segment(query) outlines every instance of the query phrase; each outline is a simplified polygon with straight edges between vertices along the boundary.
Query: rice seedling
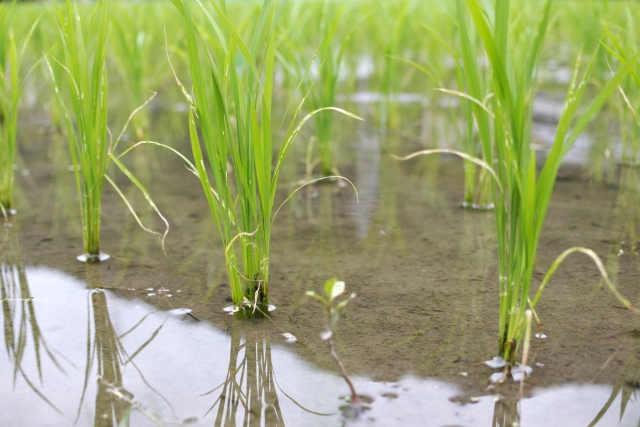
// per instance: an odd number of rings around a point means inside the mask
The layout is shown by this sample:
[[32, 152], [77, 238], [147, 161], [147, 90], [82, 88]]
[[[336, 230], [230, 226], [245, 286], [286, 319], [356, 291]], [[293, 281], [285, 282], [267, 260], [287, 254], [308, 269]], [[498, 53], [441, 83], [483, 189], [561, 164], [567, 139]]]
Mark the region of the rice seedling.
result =
[[326, 342], [331, 356], [333, 360], [338, 367], [342, 376], [347, 384], [351, 392], [351, 405], [358, 403], [358, 395], [350, 379], [347, 374], [344, 366], [337, 355], [333, 342], [334, 328], [339, 318], [339, 314], [356, 295], [353, 293], [347, 298], [335, 304], [336, 298], [343, 294], [345, 290], [345, 283], [334, 278], [327, 281], [324, 285], [324, 290], [325, 296], [321, 296], [312, 291], [307, 291], [306, 295], [315, 299], [322, 305], [327, 317], [327, 329], [320, 334], [321, 339]]
[[[158, 58], [154, 58], [153, 52], [161, 52], [157, 40], [160, 35], [159, 26], [161, 17], [156, 15], [156, 9], [152, 3], [143, 3], [135, 6], [131, 5], [117, 7], [114, 11], [113, 25], [115, 38], [111, 44], [115, 53], [114, 55], [123, 86], [125, 111], [132, 111], [147, 101], [153, 94], [151, 89], [157, 87], [158, 78], [163, 76], [153, 64], [160, 62]], [[131, 124], [135, 141], [149, 140], [149, 109], [141, 109], [132, 119]]]
[[[640, 166], [640, 110], [637, 106], [640, 98], [640, 76], [634, 68], [630, 73], [617, 88], [619, 94], [616, 112], [619, 117], [620, 123], [622, 143], [622, 151], [621, 162], [623, 166]], [[627, 6], [625, 15], [626, 21], [626, 26], [618, 36], [606, 25], [604, 31], [612, 46], [608, 51], [612, 60], [618, 62], [625, 63], [638, 54], [638, 41], [635, 29], [635, 21], [632, 13]]]
[[[53, 80], [61, 74], [67, 79], [71, 108], [67, 107], [60, 90], [62, 83], [54, 80], [56, 97], [62, 111], [71, 154], [83, 230], [84, 254], [77, 258], [81, 261], [92, 262], [105, 260], [110, 257], [100, 251], [101, 202], [104, 183], [106, 179], [121, 197], [140, 226], [147, 231], [162, 237], [164, 247], [164, 237], [168, 230], [168, 224], [162, 216], [143, 185], [137, 180], [114, 153], [129, 123], [135, 114], [144, 104], [134, 111], [125, 124], [124, 128], [114, 141], [108, 127], [108, 79], [106, 65], [107, 40], [110, 27], [111, 1], [107, 0], [96, 4], [89, 27], [83, 27], [82, 18], [77, 6], [73, 1], [67, 0], [65, 9], [56, 6], [54, 12], [64, 53], [64, 59], [52, 61], [46, 59]], [[149, 204], [158, 214], [167, 226], [167, 231], [162, 235], [143, 226], [128, 201], [115, 183], [106, 173], [110, 160], [114, 162], [123, 173], [141, 190]], [[63, 73], [54, 72], [54, 67], [62, 67]], [[74, 121], [69, 110], [73, 112]], [[89, 54], [93, 50], [93, 57]]]
[[[457, 86], [457, 90], [446, 90], [443, 83], [450, 71], [434, 65], [432, 61], [427, 66], [402, 58], [398, 58], [409, 63], [428, 76], [438, 86], [434, 89], [445, 94], [459, 96], [459, 103], [448, 107], [462, 151], [470, 156], [477, 157], [482, 157], [480, 145], [476, 132], [472, 106], [472, 100], [462, 96], [467, 91], [461, 54], [459, 30], [457, 28], [467, 23], [456, 20], [457, 26], [453, 44], [447, 42], [446, 35], [439, 33], [431, 27], [425, 27], [431, 37], [437, 40], [454, 62], [455, 79]], [[483, 210], [489, 210], [493, 207], [491, 200], [490, 176], [487, 170], [483, 168], [478, 171], [478, 167], [474, 162], [466, 161], [464, 165], [464, 191], [462, 207]], [[478, 40], [472, 26], [466, 30], [472, 46], [477, 45]], [[487, 91], [485, 77], [481, 80], [483, 92]], [[486, 93], [481, 99], [486, 99]]]
[[22, 63], [28, 43], [37, 25], [38, 19], [33, 24], [20, 45], [16, 40], [14, 33], [9, 24], [8, 16], [14, 3], [8, 6], [0, 3], [0, 209], [6, 218], [6, 213], [15, 213], [14, 204], [14, 167], [17, 148], [18, 105], [24, 80], [30, 72], [23, 72]]
[[[321, 62], [318, 79], [310, 84], [313, 86], [308, 89], [308, 99], [310, 106], [313, 110], [335, 105], [335, 99], [344, 50], [348, 41], [343, 39], [338, 50], [335, 46], [334, 38], [344, 10], [344, 5], [337, 10], [331, 10], [333, 5], [325, 1], [321, 16], [321, 31], [324, 36], [320, 46], [317, 58]], [[314, 115], [314, 119], [320, 156], [321, 175], [330, 176], [336, 174], [333, 152], [334, 139], [333, 112], [329, 111], [324, 111]]]
[[[399, 129], [399, 118], [396, 106], [393, 103], [394, 97], [398, 92], [402, 81], [399, 77], [401, 73], [398, 61], [394, 58], [400, 56], [403, 45], [403, 36], [408, 36], [406, 31], [408, 18], [415, 9], [417, 3], [411, 0], [392, 2], [383, 1], [376, 1], [377, 13], [372, 13], [369, 19], [372, 30], [368, 32], [374, 39], [375, 49], [383, 55], [377, 54], [376, 72], [379, 78], [378, 84], [382, 98], [379, 106], [380, 110], [379, 122], [384, 126], [394, 129]], [[390, 17], [392, 22], [391, 28], [389, 28], [389, 21]]]
[[[577, 61], [553, 144], [541, 170], [537, 172], [536, 157], [531, 145], [532, 102], [535, 94], [537, 66], [551, 14], [551, 0], [545, 1], [540, 12], [541, 18], [535, 28], [521, 29], [521, 33], [511, 34], [509, 26], [510, 0], [498, 1], [494, 8], [477, 0], [458, 0], [460, 42], [467, 92], [460, 95], [472, 101], [473, 112], [485, 162], [461, 152], [455, 153], [467, 160], [474, 161], [493, 174], [492, 189], [495, 206], [495, 220], [498, 249], [500, 310], [499, 317], [499, 342], [498, 353], [508, 374], [510, 367], [515, 365], [516, 356], [525, 332], [525, 314], [528, 306], [534, 310], [551, 276], [566, 257], [573, 253], [583, 253], [593, 260], [611, 291], [626, 307], [633, 308], [630, 302], [620, 295], [609, 279], [600, 258], [595, 252], [581, 247], [571, 248], [561, 254], [550, 268], [532, 299], [530, 293], [538, 243], [561, 161], [579, 135], [635, 64], [637, 55], [627, 62], [600, 87], [596, 95], [581, 115], [577, 115], [595, 60], [595, 54], [580, 77], [581, 59]], [[470, 15], [492, 68], [489, 84], [490, 96], [486, 96], [477, 54], [467, 30], [465, 11]], [[415, 154], [431, 154], [450, 150], [426, 150]]]
[[[283, 162], [296, 136], [304, 124], [320, 111], [334, 110], [353, 117], [350, 113], [332, 106], [313, 111], [295, 124], [306, 97], [297, 106], [281, 145], [276, 148], [273, 143], [272, 114], [272, 101], [275, 66], [276, 25], [285, 1], [277, 9], [270, 0], [264, 0], [249, 45], [245, 44], [237, 29], [227, 16], [225, 1], [208, 3], [216, 13], [217, 21], [204, 4], [197, 2], [205, 17], [210, 33], [203, 37], [207, 28], [197, 26], [188, 1], [173, 0], [174, 4], [183, 15], [187, 37], [189, 62], [194, 95], [190, 95], [176, 77], [190, 105], [190, 136], [194, 163], [190, 166], [200, 180], [212, 215], [225, 248], [225, 256], [234, 307], [229, 310], [242, 316], [254, 316], [268, 310], [269, 268], [269, 248], [272, 222], [279, 209], [274, 209], [277, 185]], [[196, 122], [201, 126], [202, 142], [209, 167], [206, 166]], [[238, 255], [235, 244], [240, 246]], [[208, 40], [217, 42], [214, 46]]]
[[[516, 35], [514, 40], [509, 37], [509, 0], [499, 1], [493, 11], [481, 6], [477, 0], [465, 0], [466, 6], [472, 18], [492, 67], [491, 88], [493, 95], [489, 109], [481, 91], [479, 66], [464, 25], [460, 26], [461, 41], [468, 92], [474, 102], [473, 108], [485, 159], [493, 159], [498, 178], [493, 184], [500, 284], [499, 355], [512, 366], [525, 331], [525, 313], [528, 305], [534, 310], [550, 277], [564, 259], [571, 253], [580, 252], [592, 258], [611, 290], [626, 307], [631, 307], [631, 303], [621, 296], [610, 281], [597, 253], [584, 248], [571, 248], [560, 255], [550, 268], [532, 300], [529, 299], [538, 243], [561, 161], [578, 136], [631, 69], [631, 62], [623, 66], [602, 85], [597, 94], [581, 115], [577, 114], [595, 59], [591, 60], [580, 78], [580, 57], [578, 59], [552, 147], [537, 178], [536, 158], [531, 145], [531, 109], [536, 86], [536, 70], [550, 18], [551, 0], [547, 0], [542, 7], [540, 20], [537, 27]], [[458, 0], [460, 22], [464, 21], [464, 3]], [[490, 127], [493, 123], [493, 135]]]

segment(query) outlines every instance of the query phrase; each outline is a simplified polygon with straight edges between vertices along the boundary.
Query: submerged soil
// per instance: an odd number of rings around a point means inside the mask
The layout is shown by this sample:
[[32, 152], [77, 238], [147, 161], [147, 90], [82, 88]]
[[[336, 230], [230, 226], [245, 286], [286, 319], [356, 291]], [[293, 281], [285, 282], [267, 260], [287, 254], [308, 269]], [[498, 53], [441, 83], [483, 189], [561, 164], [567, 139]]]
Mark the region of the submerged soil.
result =
[[[490, 386], [488, 378], [493, 371], [480, 363], [497, 354], [498, 287], [493, 214], [461, 208], [463, 181], [461, 160], [448, 156], [423, 158], [399, 164], [389, 154], [406, 154], [422, 147], [418, 143], [366, 124], [359, 127], [344, 126], [339, 146], [340, 172], [355, 183], [359, 192], [359, 204], [350, 188], [335, 183], [305, 187], [282, 209], [275, 221], [271, 248], [270, 299], [276, 307], [271, 320], [244, 321], [243, 328], [265, 328], [272, 343], [284, 344], [283, 331], [297, 336], [297, 342], [287, 347], [301, 359], [323, 370], [337, 372], [318, 334], [326, 325], [319, 305], [305, 296], [306, 290], [318, 290], [332, 276], [345, 281], [349, 292], [357, 293], [334, 331], [337, 350], [349, 374], [378, 382], [395, 383], [408, 376], [456, 384], [460, 401], [481, 395], [517, 396], [516, 384]], [[24, 265], [48, 267], [85, 281], [88, 289], [100, 288], [129, 301], [142, 300], [162, 310], [189, 308], [193, 318], [231, 335], [238, 326], [222, 309], [231, 304], [222, 251], [199, 182], [185, 169], [178, 158], [153, 147], [142, 147], [129, 158], [131, 169], [142, 179], [171, 226], [164, 255], [158, 238], [139, 229], [114, 190], [105, 189], [102, 248], [112, 259], [98, 265], [84, 265], [74, 259], [83, 249], [73, 181], [62, 152], [65, 143], [59, 135], [37, 135], [35, 131], [23, 147], [17, 200], [20, 210], [11, 229]], [[571, 255], [554, 275], [537, 308], [547, 338], [533, 340], [529, 361], [535, 369], [524, 390], [527, 397], [537, 388], [572, 384], [625, 384], [633, 390], [637, 386], [636, 373], [640, 371], [640, 319], [622, 306], [605, 286], [594, 263], [584, 255]], [[597, 183], [583, 166], [566, 164], [561, 170], [539, 246], [534, 289], [557, 256], [571, 246], [585, 246], [599, 253], [620, 292], [639, 306], [637, 244], [639, 169], [618, 169], [616, 184]], [[281, 199], [302, 179], [304, 141], [300, 141], [300, 153], [293, 153], [281, 185]], [[146, 223], [161, 231], [162, 224], [123, 179], [118, 179]], [[189, 148], [179, 136], [168, 142], [185, 153]], [[409, 424], [422, 425], [418, 418]], [[220, 350], [227, 358], [229, 349]]]

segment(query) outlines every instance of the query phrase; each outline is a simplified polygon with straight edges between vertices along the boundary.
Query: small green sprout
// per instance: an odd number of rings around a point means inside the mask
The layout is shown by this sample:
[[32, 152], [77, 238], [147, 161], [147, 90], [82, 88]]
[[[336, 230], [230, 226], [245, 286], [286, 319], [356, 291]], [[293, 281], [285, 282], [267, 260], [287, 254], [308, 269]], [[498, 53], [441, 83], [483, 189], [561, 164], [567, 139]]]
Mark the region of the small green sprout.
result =
[[333, 334], [333, 328], [338, 319], [340, 310], [344, 309], [349, 302], [356, 296], [355, 293], [351, 293], [348, 298], [341, 301], [334, 306], [334, 300], [339, 296], [345, 293], [345, 282], [332, 278], [324, 284], [326, 298], [319, 295], [312, 291], [307, 291], [306, 295], [315, 299], [321, 303], [324, 308], [328, 318], [327, 329], [320, 334], [320, 338], [327, 343], [331, 357], [339, 368], [342, 376], [347, 383], [351, 391], [351, 403], [354, 404], [358, 401], [358, 396], [352, 383], [348, 376], [344, 367], [335, 351], [332, 340]]

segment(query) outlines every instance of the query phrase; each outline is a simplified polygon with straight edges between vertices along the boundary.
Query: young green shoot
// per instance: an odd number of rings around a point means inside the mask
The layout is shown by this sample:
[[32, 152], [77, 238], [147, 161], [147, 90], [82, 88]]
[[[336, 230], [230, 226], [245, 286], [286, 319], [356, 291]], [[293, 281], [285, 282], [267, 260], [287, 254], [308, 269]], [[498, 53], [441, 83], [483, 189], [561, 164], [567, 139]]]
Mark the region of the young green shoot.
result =
[[333, 341], [334, 329], [339, 318], [339, 314], [356, 295], [353, 293], [338, 303], [336, 299], [345, 293], [345, 283], [334, 278], [327, 281], [324, 285], [324, 291], [325, 295], [321, 296], [312, 291], [307, 291], [306, 295], [315, 299], [321, 303], [327, 317], [327, 329], [320, 334], [320, 338], [327, 343], [330, 355], [338, 367], [342, 376], [347, 384], [351, 392], [351, 404], [356, 404], [358, 401], [358, 396], [352, 382], [348, 376], [344, 366], [337, 355]]

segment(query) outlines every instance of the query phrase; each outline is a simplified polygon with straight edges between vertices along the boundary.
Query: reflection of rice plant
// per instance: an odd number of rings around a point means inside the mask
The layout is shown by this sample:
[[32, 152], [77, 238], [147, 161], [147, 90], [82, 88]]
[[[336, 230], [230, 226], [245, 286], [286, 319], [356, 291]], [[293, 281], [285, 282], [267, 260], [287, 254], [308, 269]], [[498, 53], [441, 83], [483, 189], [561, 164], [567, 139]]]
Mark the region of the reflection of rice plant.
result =
[[312, 297], [321, 303], [327, 316], [327, 329], [320, 334], [321, 339], [326, 342], [331, 356], [338, 367], [343, 378], [348, 385], [351, 392], [351, 404], [356, 404], [358, 401], [358, 395], [350, 379], [347, 374], [344, 366], [340, 360], [335, 350], [333, 341], [334, 327], [338, 320], [340, 311], [343, 310], [351, 299], [356, 298], [353, 293], [347, 298], [334, 305], [334, 300], [345, 292], [345, 283], [336, 279], [331, 279], [324, 284], [325, 297], [321, 296], [312, 291], [307, 291], [306, 295]]
[[[196, 26], [189, 3], [185, 1], [173, 0], [176, 7], [183, 13], [187, 36], [189, 62], [195, 97], [191, 97], [180, 83], [190, 104], [190, 133], [195, 166], [193, 170], [200, 180], [213, 217], [224, 245], [233, 302], [240, 315], [254, 316], [256, 312], [255, 306], [260, 304], [265, 312], [268, 304], [269, 274], [269, 249], [277, 185], [283, 161], [302, 125], [319, 111], [312, 112], [295, 125], [305, 99], [296, 108], [282, 143], [277, 150], [273, 143], [272, 101], [275, 67], [276, 24], [284, 3], [276, 10], [269, 0], [265, 0], [256, 23], [251, 41], [248, 45], [241, 38], [236, 27], [227, 19], [225, 2], [210, 2], [217, 14], [218, 21], [214, 20], [207, 9], [203, 9], [211, 34], [207, 34], [207, 27]], [[195, 120], [200, 124], [204, 154]], [[234, 244], [241, 246], [239, 258]], [[208, 40], [217, 41], [213, 46]]]
[[236, 418], [240, 412], [242, 416], [242, 425], [247, 426], [255, 425], [284, 426], [284, 420], [276, 389], [276, 383], [271, 358], [271, 348], [268, 336], [264, 337], [259, 336], [248, 338], [243, 343], [242, 336], [242, 328], [234, 327], [232, 332], [229, 364], [227, 377], [222, 384], [206, 394], [210, 394], [222, 387], [220, 394], [207, 413], [212, 412], [217, 405], [215, 426], [224, 426], [237, 425]]
[[[620, 374], [614, 385], [609, 398], [588, 427], [595, 427], [611, 408], [617, 397], [620, 396], [620, 404], [619, 419], [622, 419], [626, 411], [629, 402], [638, 401], [638, 389], [640, 389], [640, 361], [637, 355], [638, 348], [633, 348], [631, 353], [624, 362], [624, 365]], [[632, 333], [637, 336], [639, 330], [635, 329]], [[605, 363], [608, 364], [612, 358]]]
[[[64, 53], [64, 61], [47, 62], [53, 78], [61, 74], [67, 77], [74, 121], [60, 93], [61, 82], [55, 82], [57, 99], [62, 110], [72, 158], [81, 214], [85, 255], [77, 258], [88, 261], [94, 261], [109, 258], [100, 252], [101, 197], [105, 178], [123, 198], [126, 204], [130, 205], [113, 180], [106, 175], [108, 163], [112, 160], [132, 182], [142, 191], [150, 205], [163, 219], [149, 195], [140, 182], [131, 174], [114, 153], [124, 132], [124, 128], [114, 141], [107, 127], [108, 111], [108, 82], [106, 66], [106, 50], [110, 21], [111, 1], [105, 0], [96, 6], [89, 29], [82, 28], [81, 16], [75, 3], [67, 0], [65, 10], [56, 7], [55, 13]], [[54, 72], [54, 68], [59, 66], [65, 70], [61, 73]], [[141, 225], [135, 212], [130, 208], [131, 212]], [[136, 111], [134, 112], [125, 125], [126, 127]], [[93, 47], [93, 59], [89, 53]]]
[[[146, 381], [133, 359], [151, 343], [158, 336], [164, 325], [163, 321], [145, 342], [133, 352], [127, 352], [120, 339], [132, 332], [143, 323], [147, 316], [143, 318], [125, 333], [118, 335], [111, 320], [108, 305], [106, 292], [100, 289], [89, 292], [89, 322], [87, 326], [87, 351], [83, 391], [79, 403], [77, 416], [79, 417], [82, 409], [93, 366], [97, 367], [97, 389], [95, 413], [95, 426], [103, 426], [128, 425], [130, 414], [133, 409], [137, 410], [159, 426], [164, 424], [158, 417], [147, 410], [135, 400], [133, 395], [123, 387], [123, 367], [129, 365], [135, 369], [152, 391], [156, 392]], [[101, 284], [101, 279], [98, 272], [90, 269], [87, 273], [87, 282], [91, 288]], [[166, 401], [160, 394], [159, 397]]]
[[36, 394], [55, 410], [60, 412], [47, 397], [41, 392], [27, 375], [23, 366], [26, 362], [27, 349], [33, 349], [39, 380], [43, 382], [43, 364], [42, 355], [46, 355], [49, 359], [59, 370], [64, 371], [53, 352], [49, 347], [41, 333], [27, 279], [25, 268], [22, 261], [18, 244], [16, 230], [7, 228], [2, 242], [0, 246], [0, 297], [1, 313], [0, 317], [3, 326], [5, 347], [7, 354], [13, 365], [13, 378], [14, 384], [19, 374]]
[[9, 24], [10, 20], [7, 18], [13, 3], [9, 6], [0, 3], [0, 207], [2, 211], [13, 210], [14, 176], [14, 167], [16, 152], [18, 105], [24, 80], [27, 74], [21, 74], [22, 62], [27, 45], [39, 20], [35, 20], [27, 35], [22, 39], [22, 44], [18, 45]]
[[[97, 389], [95, 415], [95, 426], [109, 426], [127, 424], [131, 409], [128, 403], [107, 392], [109, 386], [115, 387], [121, 391], [124, 390], [122, 377], [121, 366], [128, 360], [122, 348], [110, 318], [108, 308], [106, 295], [104, 291], [98, 290], [90, 294], [94, 325], [94, 335], [91, 339], [91, 328], [88, 332], [88, 347], [93, 350], [87, 354], [87, 362], [85, 374], [85, 387], [80, 404], [81, 407], [88, 380], [89, 371], [94, 359], [97, 363]], [[133, 397], [130, 393], [125, 391], [126, 395]]]
[[495, 401], [493, 417], [491, 427], [505, 427], [520, 426], [519, 399], [499, 396]]

